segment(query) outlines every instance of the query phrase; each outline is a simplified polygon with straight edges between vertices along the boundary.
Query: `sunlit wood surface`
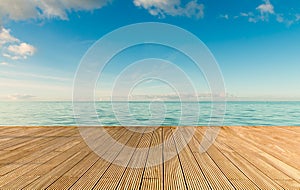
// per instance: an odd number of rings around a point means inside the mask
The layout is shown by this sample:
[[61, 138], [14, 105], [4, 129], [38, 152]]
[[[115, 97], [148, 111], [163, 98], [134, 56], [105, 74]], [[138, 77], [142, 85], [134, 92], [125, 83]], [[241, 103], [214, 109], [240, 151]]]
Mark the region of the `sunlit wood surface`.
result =
[[[0, 127], [0, 189], [114, 189], [216, 189], [300, 189], [300, 127], [223, 127], [215, 143], [204, 153], [199, 153], [199, 146], [207, 127], [198, 127], [193, 138], [185, 148], [169, 161], [164, 162], [164, 149], [162, 148], [161, 154], [154, 155], [150, 148], [147, 154], [139, 155], [134, 151], [125, 157], [120, 157], [121, 153], [116, 152], [112, 153], [108, 151], [112, 159], [128, 159], [127, 162], [138, 162], [146, 167], [134, 169], [113, 164], [102, 159], [89, 148], [83, 140], [76, 127]], [[137, 148], [142, 147], [151, 147], [160, 143], [169, 138], [174, 138], [170, 146], [178, 147], [178, 142], [172, 133], [177, 129], [169, 127], [158, 128], [151, 132], [137, 133], [122, 127], [106, 127], [107, 131], [118, 141], [129, 146]], [[161, 160], [163, 164], [148, 168], [149, 159], [154, 157]]]

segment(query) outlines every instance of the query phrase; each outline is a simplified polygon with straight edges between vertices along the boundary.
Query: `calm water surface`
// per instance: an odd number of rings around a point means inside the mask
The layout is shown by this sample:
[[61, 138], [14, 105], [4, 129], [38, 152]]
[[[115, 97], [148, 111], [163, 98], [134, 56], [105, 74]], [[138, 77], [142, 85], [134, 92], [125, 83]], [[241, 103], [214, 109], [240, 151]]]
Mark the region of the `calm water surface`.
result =
[[[195, 112], [199, 113], [197, 119], [197, 125], [208, 125], [211, 118], [211, 102], [186, 102], [182, 103], [178, 102], [165, 102], [162, 109], [161, 105], [151, 106], [150, 102], [129, 102], [129, 112], [120, 113], [122, 109], [114, 112], [110, 102], [95, 102], [95, 109], [98, 115], [86, 113], [83, 123], [87, 125], [94, 125], [96, 120], [99, 125], [121, 125], [121, 121], [125, 121], [133, 125], [179, 125], [182, 123], [195, 125], [188, 120], [195, 120]], [[246, 126], [258, 125], [259, 126], [300, 126], [300, 102], [227, 102], [223, 125]], [[0, 102], [0, 125], [5, 126], [34, 126], [39, 125], [48, 126], [63, 125], [67, 126], [76, 125], [76, 114], [74, 117], [72, 102]], [[118, 102], [119, 107], [124, 106], [124, 110], [128, 108], [124, 102]], [[160, 117], [154, 120], [152, 118], [155, 114]], [[163, 111], [163, 114], [159, 113]]]

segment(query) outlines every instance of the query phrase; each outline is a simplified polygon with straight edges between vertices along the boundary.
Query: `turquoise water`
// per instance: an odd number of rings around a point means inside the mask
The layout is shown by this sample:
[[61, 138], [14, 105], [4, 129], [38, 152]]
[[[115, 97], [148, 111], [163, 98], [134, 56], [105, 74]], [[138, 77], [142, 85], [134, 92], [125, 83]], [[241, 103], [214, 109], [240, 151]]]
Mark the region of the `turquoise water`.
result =
[[[180, 104], [179, 102], [167, 102], [164, 106], [164, 110], [158, 110], [162, 107], [152, 107], [152, 113], [149, 109], [149, 102], [131, 102], [129, 105], [130, 115], [122, 114], [116, 118], [116, 111], [114, 112], [109, 102], [96, 102], [95, 107], [97, 111], [98, 117], [93, 114], [86, 113], [86, 116], [83, 120], [84, 124], [89, 125], [94, 125], [95, 120], [101, 125], [122, 125], [121, 121], [126, 121], [133, 125], [180, 125], [180, 118], [188, 123], [194, 113], [199, 111], [199, 115], [197, 119], [197, 125], [208, 125], [211, 118], [211, 102], [203, 102], [199, 103], [200, 110], [195, 106], [196, 102], [185, 102]], [[270, 126], [274, 125], [279, 126], [300, 126], [300, 102], [227, 102], [223, 125], [246, 126]], [[77, 124], [74, 118], [72, 102], [0, 102], [0, 125], [5, 126], [33, 126], [40, 125], [47, 126], [64, 125], [68, 126]], [[165, 114], [156, 114], [163, 117], [160, 123], [151, 122], [151, 116], [156, 115], [154, 110], [163, 111]], [[118, 102], [122, 106], [127, 104], [123, 102]], [[181, 118], [182, 113], [181, 109], [185, 110]], [[82, 102], [83, 106], [88, 103]]]

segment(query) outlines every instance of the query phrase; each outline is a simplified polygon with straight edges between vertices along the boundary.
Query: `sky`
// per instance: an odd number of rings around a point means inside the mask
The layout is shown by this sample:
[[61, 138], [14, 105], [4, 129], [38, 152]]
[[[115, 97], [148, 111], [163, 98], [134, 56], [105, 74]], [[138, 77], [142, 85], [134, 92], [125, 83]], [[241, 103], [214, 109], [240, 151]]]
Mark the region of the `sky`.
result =
[[[175, 0], [85, 0], [39, 0], [1, 0], [0, 7], [0, 101], [33, 100], [45, 100], [49, 101], [72, 100], [73, 80], [81, 60], [91, 46], [102, 37], [114, 30], [127, 25], [144, 22], [160, 22], [174, 25], [183, 28], [198, 37], [209, 49], [218, 63], [223, 76], [228, 100], [300, 100], [300, 2], [296, 0], [229, 0], [225, 2], [214, 0], [195, 0], [191, 1]], [[196, 73], [188, 60], [177, 52], [169, 48], [163, 47], [146, 46], [131, 48], [111, 61], [101, 76], [101, 84], [97, 84], [96, 95], [100, 99], [104, 98], [110, 94], [109, 88], [124, 65], [130, 65], [131, 56], [144, 55], [150, 52], [152, 56], [160, 57], [177, 64], [184, 70], [191, 79], [199, 96], [206, 97], [210, 89], [200, 71]], [[170, 97], [174, 95], [172, 88], [161, 82], [151, 80], [143, 84], [138, 85], [134, 93], [141, 97], [151, 94], [164, 97]]]

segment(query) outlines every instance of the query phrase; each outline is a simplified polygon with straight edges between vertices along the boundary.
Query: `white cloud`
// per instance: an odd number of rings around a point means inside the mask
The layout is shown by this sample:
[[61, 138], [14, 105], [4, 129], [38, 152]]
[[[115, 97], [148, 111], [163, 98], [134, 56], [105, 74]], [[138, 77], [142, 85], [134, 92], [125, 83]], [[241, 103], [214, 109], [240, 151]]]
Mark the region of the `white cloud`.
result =
[[29, 44], [22, 42], [24, 43], [21, 43], [17, 45], [9, 45], [7, 49], [11, 56], [16, 57], [16, 59], [27, 59], [28, 56], [32, 56], [36, 51], [36, 48], [33, 46]]
[[253, 12], [250, 12], [246, 13], [242, 12], [241, 14], [240, 12], [240, 16], [245, 17], [254, 16]]
[[257, 23], [258, 21], [259, 20], [253, 17], [249, 17], [248, 20], [249, 22], [253, 23]]
[[15, 42], [19, 42], [19, 40], [14, 37], [10, 34], [10, 30], [3, 28], [0, 25], [0, 47], [1, 47], [5, 44]]
[[102, 7], [113, 0], [0, 0], [0, 47], [2, 51], [2, 56], [14, 60], [21, 59], [25, 59], [29, 56], [32, 56], [36, 51], [35, 47], [16, 38], [10, 34], [10, 30], [3, 27], [1, 24], [2, 19], [20, 21], [18, 20], [36, 19], [40, 20], [45, 19], [56, 18], [66, 20], [68, 19], [68, 12], [75, 11], [87, 11], [97, 9]]
[[287, 26], [289, 27], [290, 26], [300, 21], [300, 14], [291, 14], [287, 15], [281, 14], [276, 14], [276, 19], [279, 23], [283, 23]]
[[[256, 11], [246, 12], [242, 12], [237, 16], [234, 17], [236, 18], [243, 17], [247, 18], [248, 22], [256, 23], [260, 21], [269, 21], [270, 14], [271, 15], [277, 15], [274, 10], [274, 6], [271, 4], [270, 0], [263, 0], [263, 3], [257, 6], [255, 10]], [[279, 19], [281, 18], [277, 17], [276, 21], [281, 20]]]
[[17, 56], [14, 56], [10, 54], [6, 53], [3, 53], [2, 56], [6, 58], [8, 58], [12, 60], [16, 60], [21, 59]]
[[138, 7], [141, 7], [147, 10], [152, 15], [161, 17], [165, 17], [166, 15], [175, 16], [180, 16], [193, 17], [198, 19], [203, 17], [204, 15], [204, 5], [197, 2], [199, 1], [195, 0], [191, 1], [184, 5], [182, 5], [181, 0], [134, 0], [134, 5]]
[[12, 20], [40, 19], [51, 18], [56, 17], [62, 19], [67, 19], [67, 15], [68, 11], [92, 10], [100, 8], [112, 0], [2, 0], [0, 3], [0, 17], [7, 17]]
[[218, 17], [225, 19], [225, 20], [229, 20], [229, 15], [227, 14], [222, 15], [222, 14]]
[[11, 100], [26, 100], [35, 98], [35, 96], [27, 94], [16, 94], [18, 93], [14, 94], [8, 95], [8, 98]]
[[287, 26], [289, 26], [295, 23], [296, 22], [300, 21], [300, 14], [293, 14], [289, 13], [289, 14], [278, 13], [276, 12], [274, 7], [273, 4], [271, 4], [270, 0], [263, 0], [263, 3], [259, 5], [256, 8], [256, 10], [257, 11], [245, 13], [247, 12], [241, 12], [240, 15], [233, 17], [236, 18], [243, 17], [247, 18], [248, 22], [256, 23], [259, 22], [267, 22], [272, 19], [273, 20], [279, 22], [277, 23], [282, 23], [286, 25]]
[[248, 13], [244, 12], [241, 12], [240, 15], [234, 17], [234, 18], [238, 18], [243, 17], [247, 18], [248, 22], [255, 23], [256, 23], [262, 19], [259, 18], [261, 17], [256, 15], [252, 12], [246, 12]]
[[240, 15], [244, 17], [248, 17], [249, 16], [248, 13], [242, 13], [244, 12], [240, 13]]
[[[237, 16], [235, 16], [235, 18], [244, 17], [246, 17], [248, 21], [249, 22], [256, 23], [260, 21], [269, 21], [269, 16], [272, 15], [276, 15], [275, 10], [274, 12], [274, 7], [271, 3], [270, 0], [263, 0], [264, 3], [259, 5], [256, 7], [256, 11], [252, 12], [242, 12]], [[280, 20], [279, 16], [278, 18], [277, 16], [277, 21]]]
[[47, 81], [51, 80], [59, 82], [72, 82], [73, 79], [72, 78], [68, 78], [56, 76], [51, 76], [39, 74], [28, 73], [22, 72], [12, 72], [4, 71], [0, 71], [0, 76], [4, 76], [6, 78], [15, 78], [15, 76], [18, 76], [28, 78], [32, 78], [34, 80], [38, 79], [38, 80], [42, 79], [46, 79]]
[[0, 62], [0, 65], [5, 66], [10, 65], [6, 62]]
[[31, 56], [36, 52], [36, 48], [33, 46], [27, 43], [21, 41], [10, 34], [10, 30], [6, 29], [2, 27], [0, 33], [0, 46], [2, 50], [2, 56], [3, 56], [10, 59], [15, 60], [21, 59], [25, 59], [29, 56]]
[[271, 4], [269, 0], [264, 0], [264, 4], [259, 5], [256, 9], [257, 10], [260, 12], [260, 19], [263, 21], [268, 21], [270, 13], [271, 14], [275, 14], [274, 10], [274, 6]]
[[270, 2], [269, 0], [264, 0], [265, 3], [258, 6], [256, 9], [260, 11], [262, 15], [265, 14], [272, 14], [276, 13], [274, 11], [274, 7]]

